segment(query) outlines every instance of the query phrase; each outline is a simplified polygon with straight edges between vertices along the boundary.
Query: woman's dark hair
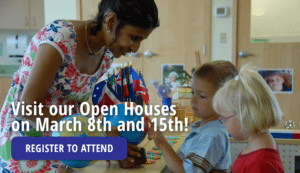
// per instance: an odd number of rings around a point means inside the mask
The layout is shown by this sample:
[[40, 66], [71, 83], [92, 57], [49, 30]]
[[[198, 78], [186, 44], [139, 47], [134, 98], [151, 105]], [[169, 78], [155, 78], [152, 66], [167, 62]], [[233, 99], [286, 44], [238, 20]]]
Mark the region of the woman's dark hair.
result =
[[116, 33], [118, 36], [118, 30], [122, 28], [123, 26], [128, 25], [145, 29], [153, 29], [159, 26], [158, 14], [158, 10], [154, 0], [102, 0], [98, 6], [98, 13], [94, 20], [93, 24], [89, 26], [91, 30], [91, 35], [96, 35], [98, 31], [102, 29], [102, 26], [106, 17], [107, 13], [111, 11], [116, 13], [117, 17], [120, 21], [116, 28]]

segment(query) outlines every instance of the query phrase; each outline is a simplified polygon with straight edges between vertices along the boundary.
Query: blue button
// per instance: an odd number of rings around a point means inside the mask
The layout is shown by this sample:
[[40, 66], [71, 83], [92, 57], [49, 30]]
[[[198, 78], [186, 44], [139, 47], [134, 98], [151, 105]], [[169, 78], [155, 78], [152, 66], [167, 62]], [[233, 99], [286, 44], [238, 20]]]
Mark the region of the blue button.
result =
[[12, 157], [16, 160], [124, 160], [127, 156], [127, 142], [126, 138], [122, 137], [16, 137], [12, 139], [11, 150]]

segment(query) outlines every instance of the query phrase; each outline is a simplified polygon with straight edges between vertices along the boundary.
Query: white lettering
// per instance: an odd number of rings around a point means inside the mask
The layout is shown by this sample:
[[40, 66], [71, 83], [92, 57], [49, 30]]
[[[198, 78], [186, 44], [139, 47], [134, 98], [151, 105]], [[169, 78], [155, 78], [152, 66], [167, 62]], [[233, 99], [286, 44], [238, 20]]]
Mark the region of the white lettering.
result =
[[105, 152], [112, 152], [113, 150], [113, 145], [109, 144], [83, 144], [81, 148], [81, 152], [89, 153], [91, 152], [95, 153], [94, 152], [98, 153]]
[[126, 116], [129, 109], [130, 113], [128, 114], [133, 115], [133, 109], [134, 111], [133, 104], [134, 103], [130, 102], [130, 107], [126, 106], [129, 104], [125, 103], [125, 114]]
[[30, 145], [28, 144], [26, 144], [26, 152], [30, 152]]
[[37, 153], [47, 153], [49, 152], [60, 153], [58, 152], [63, 153], [64, 151], [64, 145], [62, 144], [26, 144], [26, 152]]
[[142, 115], [143, 113], [143, 107], [141, 105], [137, 105], [135, 108], [135, 113], [138, 115]]
[[108, 115], [107, 110], [108, 112], [108, 106], [104, 105], [102, 106], [101, 107], [101, 113], [103, 116]]
[[[90, 107], [88, 102], [84, 102], [82, 103], [81, 103], [80, 107], [80, 111], [82, 115], [86, 115], [85, 116], [89, 114], [90, 110]], [[84, 107], [85, 105], [86, 109], [85, 111]]]
[[43, 121], [44, 119], [43, 123], [42, 123], [40, 118], [36, 118], [36, 131], [49, 131], [49, 118], [44, 118]]
[[15, 106], [14, 102], [11, 102], [13, 110], [13, 114], [16, 115], [18, 115], [20, 106], [20, 102], [17, 103], [17, 108], [15, 108]]

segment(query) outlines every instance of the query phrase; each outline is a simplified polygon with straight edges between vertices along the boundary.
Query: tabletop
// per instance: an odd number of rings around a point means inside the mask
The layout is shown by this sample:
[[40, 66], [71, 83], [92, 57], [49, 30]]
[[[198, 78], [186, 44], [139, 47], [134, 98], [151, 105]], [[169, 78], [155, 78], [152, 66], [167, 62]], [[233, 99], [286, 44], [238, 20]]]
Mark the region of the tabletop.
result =
[[[142, 164], [141, 166], [133, 168], [128, 169], [120, 168], [118, 162], [116, 161], [111, 161], [111, 166], [108, 165], [105, 160], [100, 160], [93, 164], [93, 165], [83, 168], [73, 168], [75, 173], [81, 172], [82, 173], [110, 173], [114, 172], [123, 173], [156, 173], [161, 172], [161, 171], [166, 165], [166, 163], [162, 156], [161, 159], [157, 160], [155, 163], [151, 164]], [[177, 152], [180, 148], [183, 143], [185, 138], [188, 134], [190, 132], [179, 132], [181, 131], [173, 132], [167, 131], [162, 133], [166, 136], [180, 136], [180, 139], [177, 141], [178, 142], [171, 147]], [[147, 137], [145, 139], [139, 146], [145, 148], [146, 152], [152, 150], [152, 149], [155, 145], [153, 140], [149, 141]]]

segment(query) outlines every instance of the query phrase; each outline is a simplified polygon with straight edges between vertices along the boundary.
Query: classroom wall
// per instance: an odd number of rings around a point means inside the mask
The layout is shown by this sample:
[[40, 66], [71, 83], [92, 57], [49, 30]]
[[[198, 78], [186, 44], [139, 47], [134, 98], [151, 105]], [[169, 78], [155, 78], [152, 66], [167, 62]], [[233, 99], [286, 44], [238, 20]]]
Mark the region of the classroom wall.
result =
[[299, 20], [300, 20], [299, 11], [300, 5], [300, 1], [290, 0], [284, 0], [286, 1], [278, 0], [251, 0], [251, 7], [252, 9], [251, 14], [251, 37], [265, 37], [276, 36], [274, 37], [288, 36], [299, 37], [300, 33], [299, 29], [300, 25]]
[[[225, 60], [232, 61], [233, 57], [232, 56], [232, 50], [235, 45], [232, 40], [234, 32], [233, 31], [233, 21], [236, 20], [233, 15], [234, 0], [212, 0], [212, 7], [211, 14], [212, 12], [211, 25], [211, 40], [211, 59], [212, 61], [217, 60]], [[227, 17], [219, 18], [215, 16], [215, 8], [218, 6], [224, 6], [229, 7], [228, 15]], [[226, 35], [226, 41], [225, 43], [221, 43], [221, 34]]]
[[75, 20], [76, 18], [76, 13], [77, 11], [73, 9], [76, 9], [76, 0], [44, 0], [45, 10], [45, 24], [47, 24], [57, 19], [62, 19], [62, 15], [64, 19]]

